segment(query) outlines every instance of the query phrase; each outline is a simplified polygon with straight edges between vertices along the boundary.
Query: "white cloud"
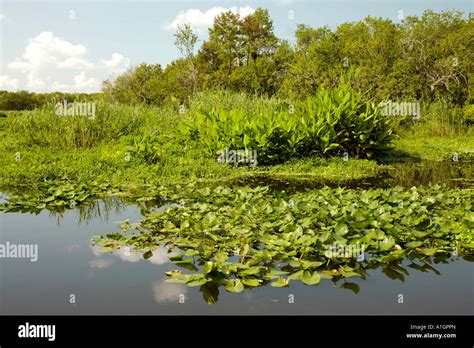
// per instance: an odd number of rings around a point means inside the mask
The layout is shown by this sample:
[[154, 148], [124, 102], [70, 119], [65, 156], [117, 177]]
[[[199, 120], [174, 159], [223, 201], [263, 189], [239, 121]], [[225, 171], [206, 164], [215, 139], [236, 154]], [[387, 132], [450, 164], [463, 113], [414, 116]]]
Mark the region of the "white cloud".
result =
[[128, 67], [130, 63], [129, 64], [129, 59], [118, 53], [113, 53], [111, 59], [109, 60], [103, 60], [99, 63], [109, 70], [116, 74], [120, 74], [124, 71], [123, 67]]
[[[138, 252], [132, 251], [124, 247], [113, 251], [112, 254], [118, 257], [123, 261], [131, 262], [133, 263], [141, 261], [147, 261], [153, 264], [159, 265], [171, 262], [170, 261], [169, 258], [177, 255], [177, 252], [169, 252], [169, 247], [160, 247], [152, 251], [152, 255], [150, 258], [146, 259], [143, 258], [143, 252]], [[90, 247], [94, 255], [98, 257], [102, 256], [104, 254], [100, 250], [100, 246], [96, 245], [91, 245]]]
[[0, 14], [0, 20], [1, 22], [4, 18], [5, 20], [5, 15], [1, 13]]
[[[69, 92], [96, 92], [100, 90], [101, 81], [123, 72], [128, 68], [128, 59], [118, 53], [113, 53], [110, 60], [105, 59], [96, 61], [92, 61], [87, 58], [87, 49], [84, 45], [72, 43], [56, 36], [50, 32], [42, 32], [32, 39], [28, 40], [23, 55], [8, 64], [8, 68], [22, 74], [26, 81], [25, 86], [27, 90], [38, 92], [60, 91]], [[87, 76], [86, 71], [92, 72], [94, 76]]]
[[[159, 248], [152, 251], [152, 256], [145, 260], [153, 264], [159, 265], [164, 264], [170, 262], [169, 257], [177, 255], [174, 253], [168, 253], [168, 248], [164, 247]], [[113, 250], [113, 254], [119, 257], [122, 261], [135, 262], [140, 261], [144, 261], [143, 253], [126, 250], [125, 248], [121, 248], [114, 251]]]
[[187, 291], [187, 287], [183, 285], [179, 284], [171, 283], [167, 283], [163, 281], [155, 281], [152, 286], [153, 291], [155, 300], [157, 303], [168, 302], [179, 302], [179, 295], [185, 295]]
[[93, 64], [85, 59], [80, 58], [76, 57], [70, 57], [66, 59], [65, 60], [58, 63], [58, 68], [73, 69], [89, 69], [93, 68]]
[[0, 75], [0, 90], [14, 91], [18, 90], [19, 83], [18, 80], [5, 75]]
[[111, 266], [114, 263], [113, 260], [109, 260], [103, 259], [98, 258], [90, 261], [88, 263], [91, 268], [100, 269], [107, 268]]
[[213, 7], [204, 12], [198, 9], [189, 9], [185, 12], [181, 12], [177, 15], [173, 21], [169, 22], [164, 25], [164, 29], [169, 31], [173, 31], [177, 29], [178, 25], [182, 26], [186, 23], [190, 25], [198, 32], [205, 30], [213, 25], [214, 19], [215, 17], [224, 12], [231, 11], [234, 13], [238, 14], [242, 17], [246, 17], [247, 15], [251, 14], [256, 10], [247, 5], [239, 8], [235, 7], [229, 8], [217, 7]]
[[83, 70], [79, 75], [74, 76], [75, 85], [76, 87], [79, 91], [96, 90], [100, 89], [101, 82], [100, 82], [93, 78], [87, 78]]

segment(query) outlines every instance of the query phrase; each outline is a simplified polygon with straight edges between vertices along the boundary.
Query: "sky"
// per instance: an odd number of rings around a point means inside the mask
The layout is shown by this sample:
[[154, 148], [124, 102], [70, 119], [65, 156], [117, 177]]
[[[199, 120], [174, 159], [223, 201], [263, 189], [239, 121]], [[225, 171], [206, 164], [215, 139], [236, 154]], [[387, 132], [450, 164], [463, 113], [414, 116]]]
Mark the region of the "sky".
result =
[[49, 92], [54, 91], [91, 93], [99, 91], [103, 80], [112, 80], [127, 69], [143, 63], [167, 65], [180, 54], [174, 44], [174, 33], [178, 24], [189, 23], [199, 35], [198, 47], [207, 37], [208, 28], [212, 25], [214, 17], [223, 11], [231, 10], [245, 17], [259, 7], [267, 8], [273, 21], [275, 33], [278, 37], [294, 43], [294, 34], [297, 24], [305, 24], [315, 27], [328, 26], [335, 29], [341, 23], [362, 20], [368, 16], [387, 18], [397, 22], [408, 15], [421, 15], [424, 10], [459, 10], [465, 13], [474, 12], [474, 0], [277, 0], [243, 1], [137, 0], [86, 0], [78, 1], [62, 0], [0, 0], [0, 90], [27, 90], [33, 92]]

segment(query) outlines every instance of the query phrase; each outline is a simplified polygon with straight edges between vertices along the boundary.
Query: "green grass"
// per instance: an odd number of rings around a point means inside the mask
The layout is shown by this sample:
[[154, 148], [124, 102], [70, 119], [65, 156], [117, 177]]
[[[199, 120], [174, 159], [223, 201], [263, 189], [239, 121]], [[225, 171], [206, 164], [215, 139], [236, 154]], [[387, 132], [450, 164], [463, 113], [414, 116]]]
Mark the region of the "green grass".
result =
[[[326, 158], [314, 157], [304, 159], [294, 158], [285, 163], [271, 166], [258, 165], [252, 169], [246, 166], [235, 167], [217, 162], [216, 158], [212, 158], [198, 142], [189, 141], [183, 142], [177, 127], [184, 121], [177, 107], [159, 108], [98, 103], [96, 118], [56, 116], [51, 105], [38, 110], [19, 112], [7, 112], [7, 117], [0, 118], [0, 187], [35, 187], [46, 181], [71, 182], [75, 183], [94, 181], [110, 183], [116, 187], [133, 186], [146, 184], [161, 185], [192, 182], [209, 183], [218, 183], [261, 176], [286, 179], [329, 180], [341, 183], [352, 180], [376, 176], [386, 168], [373, 160], [363, 160], [350, 157], [347, 162], [341, 157]], [[396, 124], [399, 136], [391, 156], [436, 160], [449, 159], [454, 152], [461, 154], [473, 152], [474, 136], [471, 126], [467, 126], [464, 120], [455, 118], [457, 111], [444, 114], [442, 108], [430, 107], [430, 116], [415, 124]], [[226, 93], [208, 95], [198, 95], [188, 103], [187, 108], [220, 107], [226, 109], [239, 108], [245, 110], [264, 110], [265, 105], [273, 108], [281, 104], [281, 100], [258, 98], [252, 105], [252, 98], [242, 95], [234, 95]], [[441, 126], [450, 131], [440, 132]], [[17, 162], [17, 152], [21, 158]], [[437, 110], [441, 115], [434, 115]]]
[[454, 153], [460, 154], [465, 153], [474, 152], [474, 135], [472, 131], [468, 133], [455, 136], [446, 137], [433, 135], [417, 135], [416, 133], [406, 132], [401, 134], [401, 137], [395, 141], [395, 148], [400, 151], [406, 152], [410, 156], [416, 157], [429, 160], [445, 160], [451, 158]]

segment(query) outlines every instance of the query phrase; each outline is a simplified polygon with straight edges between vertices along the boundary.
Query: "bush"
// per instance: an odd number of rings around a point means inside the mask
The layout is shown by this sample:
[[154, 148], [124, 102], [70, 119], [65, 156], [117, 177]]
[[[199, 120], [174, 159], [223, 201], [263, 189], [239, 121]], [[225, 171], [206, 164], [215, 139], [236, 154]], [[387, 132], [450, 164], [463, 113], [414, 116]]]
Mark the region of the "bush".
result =
[[379, 109], [370, 102], [363, 102], [361, 95], [355, 93], [349, 85], [345, 84], [331, 90], [319, 89], [314, 96], [303, 102], [293, 104], [271, 103], [267, 108], [243, 106], [228, 109], [219, 104], [212, 107], [201, 107], [188, 113], [179, 129], [185, 141], [196, 141], [205, 148], [210, 156], [215, 156], [217, 151], [228, 148], [234, 150], [257, 150], [258, 162], [266, 164], [284, 162], [291, 158], [300, 157], [342, 155], [345, 151], [351, 156], [370, 158], [389, 147], [394, 136], [385, 118], [380, 115]]

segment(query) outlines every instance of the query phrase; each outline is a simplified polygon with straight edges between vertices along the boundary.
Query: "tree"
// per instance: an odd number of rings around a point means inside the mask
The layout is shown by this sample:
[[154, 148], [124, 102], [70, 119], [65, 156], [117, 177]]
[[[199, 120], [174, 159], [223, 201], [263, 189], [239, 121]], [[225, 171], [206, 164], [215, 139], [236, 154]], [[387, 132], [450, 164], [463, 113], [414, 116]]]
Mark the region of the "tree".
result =
[[160, 105], [165, 98], [166, 94], [162, 78], [163, 73], [160, 64], [150, 64], [142, 63], [134, 69], [130, 69], [118, 77], [113, 83], [107, 80], [103, 83], [102, 90], [105, 95], [107, 95], [109, 100], [114, 100], [122, 103], [133, 104], [139, 104], [137, 103]]
[[194, 32], [189, 24], [186, 24], [182, 27], [178, 25], [177, 32], [173, 35], [176, 37], [175, 44], [176, 46], [183, 56], [185, 62], [183, 71], [179, 73], [179, 78], [181, 82], [187, 90], [189, 84], [190, 93], [194, 93], [197, 87], [198, 71], [195, 66], [194, 61], [194, 53], [195, 45], [198, 40], [198, 36]]

